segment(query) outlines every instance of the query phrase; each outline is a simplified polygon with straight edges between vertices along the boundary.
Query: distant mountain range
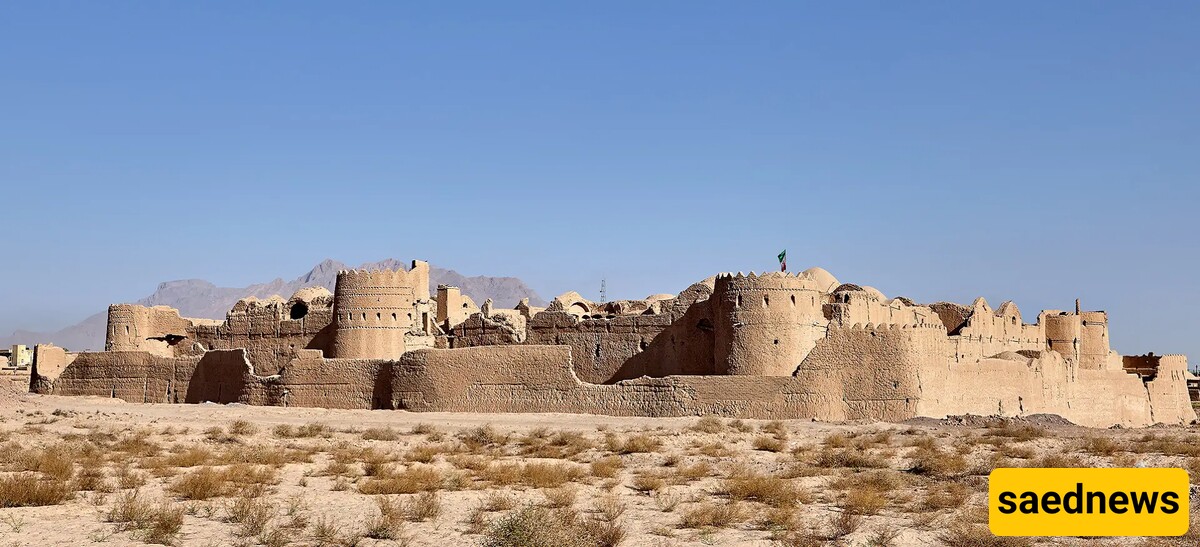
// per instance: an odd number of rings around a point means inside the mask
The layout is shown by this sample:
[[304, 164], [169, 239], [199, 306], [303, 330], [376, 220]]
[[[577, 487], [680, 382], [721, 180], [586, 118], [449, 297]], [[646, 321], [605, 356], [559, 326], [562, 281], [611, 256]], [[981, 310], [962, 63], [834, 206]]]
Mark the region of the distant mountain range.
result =
[[[226, 314], [239, 299], [251, 296], [265, 298], [277, 294], [286, 299], [299, 289], [312, 286], [323, 286], [333, 291], [338, 270], [351, 269], [343, 263], [327, 258], [305, 274], [290, 281], [277, 278], [271, 281], [242, 288], [219, 287], [207, 281], [195, 279], [162, 282], [153, 294], [135, 303], [148, 306], [163, 305], [175, 308], [185, 317], [224, 319]], [[435, 294], [437, 285], [444, 284], [457, 286], [479, 304], [490, 297], [498, 308], [512, 308], [523, 298], [529, 298], [531, 305], [543, 306], [547, 303], [520, 279], [512, 277], [463, 276], [455, 271], [430, 266], [430, 293]], [[75, 351], [103, 349], [107, 319], [107, 309], [89, 317], [79, 323], [54, 332], [16, 331], [13, 335], [0, 340], [0, 345], [50, 343]], [[358, 269], [407, 269], [409, 263], [393, 259], [360, 265]]]

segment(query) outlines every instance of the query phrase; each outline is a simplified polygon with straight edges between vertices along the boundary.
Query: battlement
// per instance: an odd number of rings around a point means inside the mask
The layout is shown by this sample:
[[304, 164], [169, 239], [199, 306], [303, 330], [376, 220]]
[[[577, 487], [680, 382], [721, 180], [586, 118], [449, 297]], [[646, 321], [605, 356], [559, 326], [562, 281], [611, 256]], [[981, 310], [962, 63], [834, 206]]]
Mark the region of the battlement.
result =
[[741, 272], [733, 273], [724, 273], [717, 276], [714, 282], [714, 292], [758, 291], [763, 290], [786, 290], [823, 292], [823, 287], [812, 276], [804, 274], [795, 274], [788, 272], [769, 272], [761, 274], [751, 271], [748, 275]]

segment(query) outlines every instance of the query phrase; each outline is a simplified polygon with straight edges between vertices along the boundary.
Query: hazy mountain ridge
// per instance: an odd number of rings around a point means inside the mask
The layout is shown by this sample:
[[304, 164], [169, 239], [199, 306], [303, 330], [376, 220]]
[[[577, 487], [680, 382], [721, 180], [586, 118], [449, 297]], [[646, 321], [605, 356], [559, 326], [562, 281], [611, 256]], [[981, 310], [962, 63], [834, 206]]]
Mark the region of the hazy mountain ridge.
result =
[[[153, 294], [135, 303], [148, 306], [163, 305], [177, 308], [184, 317], [224, 319], [226, 314], [239, 299], [250, 296], [265, 298], [277, 294], [286, 298], [301, 288], [311, 286], [323, 286], [332, 291], [335, 286], [337, 271], [350, 268], [337, 260], [326, 259], [301, 276], [288, 282], [279, 277], [267, 283], [254, 284], [243, 288], [219, 287], [208, 281], [195, 279], [161, 282]], [[547, 303], [519, 278], [511, 277], [464, 276], [455, 271], [430, 266], [430, 293], [434, 294], [439, 283], [458, 286], [479, 304], [491, 297], [497, 307], [512, 308], [523, 298], [529, 298], [532, 305], [543, 306]], [[108, 312], [102, 311], [75, 324], [54, 332], [35, 332], [20, 330], [3, 339], [0, 345], [51, 343], [76, 351], [88, 349], [96, 350], [103, 349]], [[359, 265], [358, 269], [407, 269], [409, 263], [393, 259]]]

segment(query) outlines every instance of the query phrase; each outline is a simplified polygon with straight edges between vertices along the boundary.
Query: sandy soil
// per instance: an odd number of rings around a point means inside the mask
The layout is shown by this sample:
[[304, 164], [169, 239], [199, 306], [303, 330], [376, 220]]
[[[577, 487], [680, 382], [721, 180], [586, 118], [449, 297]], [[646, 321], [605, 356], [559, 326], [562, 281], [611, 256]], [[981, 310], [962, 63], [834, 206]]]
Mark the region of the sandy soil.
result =
[[[500, 520], [526, 506], [568, 506], [577, 522], [606, 524], [623, 532], [623, 545], [985, 545], [1198, 544], [1195, 536], [1170, 540], [1105, 540], [1073, 538], [1000, 542], [986, 533], [986, 473], [999, 466], [1165, 466], [1198, 469], [1200, 437], [1195, 429], [1098, 430], [1048, 423], [919, 420], [907, 424], [738, 421], [694, 418], [631, 418], [554, 414], [458, 414], [202, 405], [140, 405], [111, 399], [38, 396], [0, 389], [0, 477], [52, 475], [38, 460], [64, 458], [74, 494], [58, 505], [0, 508], [0, 546], [89, 545], [145, 545], [146, 529], [122, 530], [110, 514], [135, 489], [139, 499], [184, 511], [182, 526], [165, 538], [176, 545], [480, 545]], [[410, 469], [436, 471], [437, 486], [416, 489], [436, 491], [437, 515], [410, 515], [389, 527], [399, 539], [370, 539], [369, 528], [380, 521], [379, 497], [414, 506], [419, 493], [367, 494], [379, 490], [414, 492], [402, 479]], [[257, 485], [239, 483], [208, 499], [190, 499], [178, 484], [201, 470], [226, 470], [236, 461], [249, 462], [238, 469], [265, 469]], [[238, 501], [260, 504], [268, 512], [261, 530], [233, 521]], [[545, 475], [520, 476], [513, 464], [543, 463]], [[705, 510], [726, 509], [725, 518], [705, 519]]]

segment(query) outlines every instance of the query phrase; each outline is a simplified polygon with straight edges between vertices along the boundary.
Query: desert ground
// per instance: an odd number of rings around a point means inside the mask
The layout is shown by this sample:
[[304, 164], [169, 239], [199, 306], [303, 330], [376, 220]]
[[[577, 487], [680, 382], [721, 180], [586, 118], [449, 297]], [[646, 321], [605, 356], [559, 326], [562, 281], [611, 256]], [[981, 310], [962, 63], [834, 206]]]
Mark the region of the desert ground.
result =
[[632, 418], [555, 414], [454, 414], [212, 405], [142, 405], [112, 399], [41, 396], [6, 389], [0, 398], [0, 546], [94, 545], [366, 545], [602, 546], [607, 545], [950, 545], [1198, 545], [1200, 526], [1181, 539], [995, 538], [986, 530], [986, 476], [994, 467], [1147, 466], [1200, 470], [1200, 431], [1194, 428], [1090, 429], [1063, 424], [1052, 417], [1006, 420], [977, 417], [897, 423], [835, 423], [689, 418]]

